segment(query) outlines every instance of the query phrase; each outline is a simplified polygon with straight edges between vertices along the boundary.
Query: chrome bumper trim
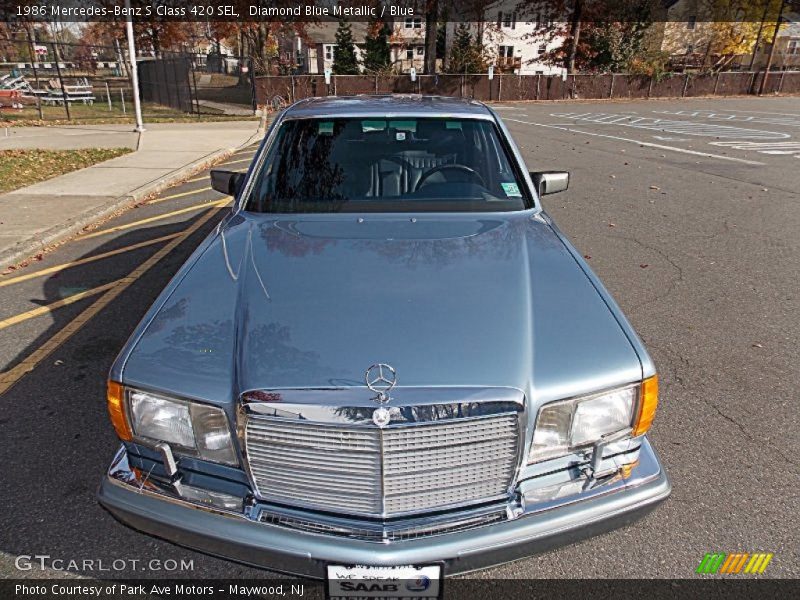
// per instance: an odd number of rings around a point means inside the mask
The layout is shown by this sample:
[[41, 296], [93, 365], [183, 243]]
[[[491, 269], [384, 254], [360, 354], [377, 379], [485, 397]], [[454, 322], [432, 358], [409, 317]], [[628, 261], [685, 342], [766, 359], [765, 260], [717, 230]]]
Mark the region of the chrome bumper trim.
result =
[[640, 450], [640, 459], [624, 482], [615, 480], [599, 487], [608, 489], [606, 494], [597, 492], [561, 503], [559, 499], [550, 504], [527, 506], [527, 512], [516, 518], [467, 530], [414, 539], [381, 543], [299, 531], [266, 523], [255, 522], [244, 512], [225, 511], [188, 502], [160, 489], [144, 485], [134, 472], [123, 472], [128, 462], [124, 450], [119, 453], [108, 476], [104, 478], [98, 494], [101, 504], [121, 521], [135, 528], [181, 545], [233, 560], [278, 571], [324, 579], [328, 563], [343, 564], [391, 565], [443, 563], [447, 575], [467, 572], [511, 561], [601, 533], [629, 523], [651, 510], [671, 492], [669, 481], [646, 438]]

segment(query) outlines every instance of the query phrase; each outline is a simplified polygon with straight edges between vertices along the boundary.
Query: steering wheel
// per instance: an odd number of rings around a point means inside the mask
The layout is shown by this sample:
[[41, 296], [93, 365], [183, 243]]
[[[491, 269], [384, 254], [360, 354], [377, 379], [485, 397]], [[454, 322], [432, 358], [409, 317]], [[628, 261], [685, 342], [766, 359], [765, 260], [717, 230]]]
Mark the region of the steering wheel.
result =
[[425, 172], [420, 178], [415, 187], [414, 191], [418, 191], [425, 183], [427, 179], [433, 175], [447, 170], [454, 171], [464, 174], [477, 181], [481, 186], [486, 187], [485, 181], [481, 175], [475, 170], [464, 165], [456, 164], [443, 164], [435, 167]]

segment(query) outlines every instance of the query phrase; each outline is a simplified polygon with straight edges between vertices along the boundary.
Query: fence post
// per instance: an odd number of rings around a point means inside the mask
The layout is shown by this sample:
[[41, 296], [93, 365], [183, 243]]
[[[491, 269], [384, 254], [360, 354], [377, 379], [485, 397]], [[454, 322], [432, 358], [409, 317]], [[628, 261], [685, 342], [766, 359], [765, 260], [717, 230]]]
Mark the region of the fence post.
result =
[[715, 83], [712, 94], [714, 96], [718, 95], [717, 94], [718, 88], [721, 72], [717, 72]]
[[497, 102], [501, 101], [502, 93], [502, 85], [503, 75], [499, 75], [498, 78], [498, 95]]
[[56, 50], [55, 44], [51, 43], [52, 50], [56, 59], [55, 62], [56, 66], [57, 74], [61, 88], [67, 119], [71, 121], [71, 117], [69, 103], [67, 93], [65, 89], [65, 83], [62, 76], [60, 65], [59, 56]]
[[536, 93], [535, 98], [537, 101], [539, 100], [540, 92], [541, 74], [537, 74]]
[[376, 73], [374, 76], [374, 89], [376, 95], [378, 92], [378, 76]]
[[107, 94], [107, 98], [108, 106], [109, 111], [112, 111], [112, 104], [110, 94], [110, 88], [108, 82], [106, 80], [105, 85]]
[[294, 103], [296, 94], [295, 89], [295, 79], [293, 74], [290, 75], [291, 91], [291, 103]]
[[689, 81], [689, 77], [690, 77], [689, 73], [685, 73], [685, 80], [682, 92], [682, 97], [685, 97], [688, 87]]
[[199, 101], [199, 97], [197, 89], [197, 85], [196, 74], [194, 67], [194, 63], [192, 61], [191, 66], [192, 83], [194, 90], [194, 99], [191, 98], [191, 94], [192, 90], [190, 86], [190, 104], [192, 105], [192, 109], [195, 110], [196, 109], [198, 119], [202, 118], [201, 117], [201, 113]]
[[126, 108], [124, 96], [124, 89], [120, 88], [121, 101], [122, 109], [123, 114], [126, 114]]
[[647, 96], [648, 100], [651, 97], [654, 80], [654, 76], [650, 74], [649, 79], [649, 80]]
[[754, 70], [751, 74], [750, 82], [748, 88], [748, 94], [752, 94], [753, 92], [753, 88], [755, 81], [756, 72]]
[[613, 96], [615, 78], [615, 74], [613, 72], [611, 75], [611, 80], [609, 89], [608, 98], [612, 98]]
[[786, 70], [784, 69], [781, 76], [778, 87], [777, 94], [780, 94], [782, 90], [784, 80], [786, 72]]
[[[251, 104], [254, 115], [258, 109], [258, 100], [256, 82], [256, 76], [252, 59], [250, 58], [245, 58], [251, 94]], [[241, 74], [241, 61], [240, 59], [239, 68]]]

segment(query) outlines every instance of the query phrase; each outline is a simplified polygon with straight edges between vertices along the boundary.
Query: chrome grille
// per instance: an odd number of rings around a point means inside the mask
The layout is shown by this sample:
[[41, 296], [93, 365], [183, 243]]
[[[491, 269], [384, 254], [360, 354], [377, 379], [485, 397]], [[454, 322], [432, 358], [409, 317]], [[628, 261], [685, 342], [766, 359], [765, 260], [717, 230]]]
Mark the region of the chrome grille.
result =
[[504, 522], [509, 518], [505, 509], [462, 518], [446, 522], [432, 523], [422, 526], [399, 526], [391, 528], [386, 528], [380, 525], [372, 527], [325, 523], [313, 518], [284, 515], [262, 511], [257, 519], [261, 522], [307, 532], [376, 542], [409, 540], [473, 529], [479, 527]]
[[249, 467], [260, 498], [289, 505], [352, 514], [390, 516], [464, 505], [503, 497], [507, 494], [516, 466], [518, 450], [518, 426], [516, 413], [494, 416], [382, 428], [314, 424], [269, 417], [249, 417], [244, 431]]

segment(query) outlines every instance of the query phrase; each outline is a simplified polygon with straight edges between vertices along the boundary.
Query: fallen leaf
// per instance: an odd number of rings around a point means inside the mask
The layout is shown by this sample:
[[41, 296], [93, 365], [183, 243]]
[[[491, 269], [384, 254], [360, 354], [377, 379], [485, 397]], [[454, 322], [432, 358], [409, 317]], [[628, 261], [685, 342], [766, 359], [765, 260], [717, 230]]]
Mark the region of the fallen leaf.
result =
[[591, 256], [587, 254], [588, 255], [584, 255], [584, 258], [587, 259], [591, 259]]
[[646, 264], [639, 264], [640, 268], [644, 269], [648, 267], [650, 265]]
[[608, 226], [612, 228], [617, 226], [616, 225], [615, 223], [614, 223], [608, 223]]
[[759, 343], [754, 343], [753, 342], [752, 347], [759, 348], [763, 348], [763, 345]]
[[651, 185], [649, 189], [654, 190], [659, 190], [661, 189], [657, 186], [653, 185]]

